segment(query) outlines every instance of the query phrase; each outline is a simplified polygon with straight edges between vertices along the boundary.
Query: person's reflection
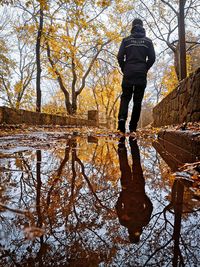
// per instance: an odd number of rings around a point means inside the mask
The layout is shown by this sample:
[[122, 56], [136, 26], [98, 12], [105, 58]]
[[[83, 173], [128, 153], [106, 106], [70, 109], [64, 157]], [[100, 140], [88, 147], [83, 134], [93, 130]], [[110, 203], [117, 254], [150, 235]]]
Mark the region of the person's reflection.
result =
[[119, 161], [121, 173], [121, 182], [122, 190], [116, 204], [116, 209], [120, 224], [128, 228], [129, 237], [130, 243], [137, 243], [139, 242], [143, 227], [149, 223], [151, 215], [153, 209], [153, 205], [148, 197], [145, 192], [145, 183], [142, 169], [140, 161], [140, 155], [139, 150], [136, 139], [129, 138], [129, 143], [131, 148], [132, 160], [132, 170], [128, 163], [127, 150], [124, 142], [120, 142], [118, 146], [118, 151]]

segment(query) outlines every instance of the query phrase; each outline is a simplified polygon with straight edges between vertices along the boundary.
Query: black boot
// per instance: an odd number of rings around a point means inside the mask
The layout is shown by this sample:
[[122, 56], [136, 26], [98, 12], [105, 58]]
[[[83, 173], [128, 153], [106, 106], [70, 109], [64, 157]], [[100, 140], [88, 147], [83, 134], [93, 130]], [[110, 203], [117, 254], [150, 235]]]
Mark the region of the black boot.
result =
[[137, 124], [136, 126], [134, 125], [129, 125], [130, 134], [131, 133], [136, 132]]
[[125, 120], [121, 119], [118, 121], [118, 130], [122, 132], [123, 133], [125, 133]]

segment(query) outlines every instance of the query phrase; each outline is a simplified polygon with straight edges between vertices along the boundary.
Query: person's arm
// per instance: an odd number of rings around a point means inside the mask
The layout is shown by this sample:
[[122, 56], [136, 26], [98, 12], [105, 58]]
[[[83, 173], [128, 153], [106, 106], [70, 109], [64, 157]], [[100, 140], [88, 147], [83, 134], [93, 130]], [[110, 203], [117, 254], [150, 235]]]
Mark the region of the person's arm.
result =
[[155, 61], [155, 52], [154, 47], [152, 42], [151, 42], [148, 50], [148, 54], [147, 65], [147, 70], [149, 70], [151, 68]]
[[118, 62], [120, 67], [123, 73], [123, 71], [125, 62], [124, 59], [125, 55], [125, 51], [124, 40], [122, 40], [122, 43], [121, 43], [117, 57]]

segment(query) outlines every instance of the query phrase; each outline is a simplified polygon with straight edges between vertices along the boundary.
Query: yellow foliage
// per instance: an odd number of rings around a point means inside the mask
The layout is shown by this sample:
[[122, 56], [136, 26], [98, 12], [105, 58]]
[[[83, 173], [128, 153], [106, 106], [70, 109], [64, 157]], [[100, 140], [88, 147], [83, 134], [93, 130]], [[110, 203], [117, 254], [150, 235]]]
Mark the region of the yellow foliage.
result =
[[50, 74], [53, 79], [57, 79], [58, 76], [57, 75], [55, 72], [54, 68], [50, 67], [52, 66], [47, 66], [49, 67], [47, 68], [48, 70], [49, 75]]
[[121, 1], [123, 0], [115, 0], [116, 6], [116, 11], [118, 14], [122, 14], [125, 13], [130, 10], [133, 10], [133, 1], [125, 0]]
[[51, 114], [64, 115], [66, 115], [66, 109], [64, 103], [65, 102], [63, 93], [60, 91], [58, 91], [51, 97], [49, 102], [43, 106], [43, 112]]
[[79, 23], [82, 28], [87, 28], [89, 24], [87, 23], [85, 19], [83, 19], [83, 18], [79, 20]]
[[111, 0], [99, 0], [97, 3], [97, 5], [104, 8], [109, 6], [111, 4]]
[[107, 39], [114, 40], [119, 40], [117, 41], [121, 40], [121, 36], [115, 31], [114, 32], [112, 31], [106, 31], [105, 35], [109, 38]]
[[23, 32], [21, 31], [32, 33], [34, 33], [36, 29], [35, 25], [31, 24], [29, 25], [24, 25], [16, 26], [14, 27], [17, 32]]
[[63, 41], [67, 43], [67, 42], [72, 43], [73, 39], [74, 38], [70, 38], [72, 37], [65, 35], [67, 34], [62, 34], [61, 37]]
[[90, 88], [85, 88], [82, 92], [80, 96], [79, 94], [78, 101], [78, 113], [82, 115], [86, 115], [87, 111], [88, 110], [96, 108], [95, 100], [93, 96], [92, 91]]
[[175, 68], [174, 66], [170, 66], [164, 74], [162, 81], [162, 84], [165, 86], [166, 90], [167, 91], [163, 92], [163, 96], [164, 96], [168, 95], [171, 91], [175, 89], [178, 84], [178, 79], [176, 73]]
[[[86, 115], [87, 111], [87, 110], [94, 109], [98, 109], [102, 117], [107, 118], [105, 117], [113, 115], [113, 105], [115, 106], [115, 110], [118, 110], [119, 100], [117, 103], [116, 100], [117, 98], [121, 92], [121, 77], [116, 69], [112, 71], [107, 76], [105, 75], [101, 77], [100, 77], [99, 81], [95, 84], [94, 88], [85, 88], [79, 96], [78, 99], [78, 111], [77, 113], [81, 115]], [[98, 68], [99, 64], [97, 60], [94, 66]]]
[[41, 8], [44, 10], [48, 10], [49, 8], [48, 4], [48, 0], [37, 0], [40, 4]]
[[187, 70], [187, 77], [192, 71], [192, 56], [189, 54], [186, 55]]
[[23, 85], [22, 81], [17, 81], [19, 82], [16, 82], [14, 86], [14, 90], [15, 94], [19, 94], [22, 90]]
[[[162, 84], [163, 84], [166, 90], [166, 91], [162, 93], [164, 97], [165, 96], [167, 95], [176, 88], [179, 82], [177, 76], [175, 69], [175, 68], [172, 64], [165, 72], [162, 80]], [[187, 77], [192, 71], [192, 59], [191, 55], [187, 54], [186, 57], [187, 73]]]

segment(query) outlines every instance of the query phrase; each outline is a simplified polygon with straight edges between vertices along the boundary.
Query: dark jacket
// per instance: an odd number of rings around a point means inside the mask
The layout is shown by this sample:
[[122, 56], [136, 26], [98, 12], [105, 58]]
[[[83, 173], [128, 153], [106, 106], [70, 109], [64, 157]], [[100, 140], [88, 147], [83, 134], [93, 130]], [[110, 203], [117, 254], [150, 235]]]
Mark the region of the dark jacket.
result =
[[152, 41], [146, 37], [144, 28], [140, 25], [136, 25], [132, 30], [131, 35], [123, 39], [117, 56], [118, 62], [122, 71], [124, 75], [123, 80], [135, 84], [139, 83], [146, 82], [146, 75], [148, 71], [155, 61], [155, 53]]

